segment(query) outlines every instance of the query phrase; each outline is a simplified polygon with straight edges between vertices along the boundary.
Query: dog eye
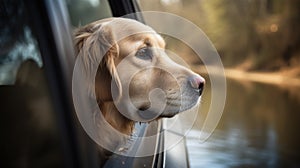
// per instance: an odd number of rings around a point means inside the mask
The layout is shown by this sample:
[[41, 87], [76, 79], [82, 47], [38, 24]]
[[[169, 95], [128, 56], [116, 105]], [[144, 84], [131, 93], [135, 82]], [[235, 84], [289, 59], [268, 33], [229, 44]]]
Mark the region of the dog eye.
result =
[[152, 52], [150, 48], [144, 47], [146, 48], [142, 48], [137, 51], [136, 56], [141, 59], [146, 60], [151, 60], [152, 58]]

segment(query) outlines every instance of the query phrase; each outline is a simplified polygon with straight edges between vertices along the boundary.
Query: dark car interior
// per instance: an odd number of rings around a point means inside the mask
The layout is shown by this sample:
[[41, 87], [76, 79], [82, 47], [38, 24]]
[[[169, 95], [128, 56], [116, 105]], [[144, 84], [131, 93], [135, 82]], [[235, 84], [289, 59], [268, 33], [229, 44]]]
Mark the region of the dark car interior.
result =
[[[97, 167], [101, 166], [108, 167], [171, 167], [175, 165], [166, 166], [166, 157], [170, 157], [164, 152], [151, 156], [137, 158], [114, 155], [105, 163], [99, 163], [96, 144], [89, 138], [80, 125], [74, 112], [70, 90], [71, 86], [72, 68], [74, 64], [74, 54], [72, 40], [72, 28], [87, 23], [94, 19], [99, 19], [112, 16], [119, 17], [139, 10], [136, 1], [126, 0], [121, 1], [115, 0], [101, 1], [101, 8], [95, 8], [94, 12], [99, 13], [98, 18], [81, 18], [82, 13], [76, 13], [78, 7], [84, 7], [83, 1], [70, 0], [62, 1], [36, 1], [22, 0], [18, 1], [0, 0], [0, 7], [0, 47], [6, 49], [0, 51], [0, 59], [1, 69], [0, 94], [1, 108], [0, 119], [2, 136], [1, 141], [1, 152], [0, 167]], [[137, 125], [138, 134], [142, 136], [153, 135], [162, 128], [159, 121], [154, 123]], [[144, 150], [143, 142], [137, 141], [130, 145], [131, 151]], [[155, 151], [163, 147], [163, 137], [160, 137], [157, 142], [153, 142], [151, 150]], [[185, 156], [179, 164], [183, 167], [189, 167]], [[135, 14], [132, 19], [136, 19], [143, 22], [142, 16]], [[183, 147], [177, 149], [185, 151]], [[91, 7], [86, 9], [92, 12]]]

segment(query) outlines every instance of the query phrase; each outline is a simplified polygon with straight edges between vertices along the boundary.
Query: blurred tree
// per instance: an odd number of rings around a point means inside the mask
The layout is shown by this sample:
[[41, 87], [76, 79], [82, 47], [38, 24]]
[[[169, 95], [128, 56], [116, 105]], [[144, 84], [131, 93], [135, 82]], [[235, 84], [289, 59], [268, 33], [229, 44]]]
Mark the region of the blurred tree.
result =
[[[178, 0], [174, 1], [166, 0], [155, 0], [151, 1], [143, 0], [139, 0], [143, 10], [156, 10], [174, 13], [184, 17], [192, 21], [205, 31], [221, 55], [224, 65], [231, 66], [236, 66], [247, 62], [251, 62], [242, 68], [246, 69], [275, 70], [282, 67], [299, 65], [300, 61], [300, 1], [298, 0], [210, 0]], [[178, 44], [174, 45], [179, 49]], [[172, 39], [170, 41], [172, 49]], [[166, 1], [171, 3], [166, 3]]]
[[234, 65], [239, 64], [244, 61], [251, 60], [252, 62], [250, 69], [264, 69], [269, 70], [278, 69], [283, 66], [289, 66], [292, 61], [299, 60], [299, 56], [300, 32], [299, 34], [300, 26], [299, 20], [300, 14], [300, 1], [292, 0], [282, 1], [284, 0], [254, 0], [248, 1], [223, 0], [219, 1], [206, 1], [203, 4], [208, 17], [207, 23], [209, 27], [207, 32], [218, 49], [224, 57], [224, 61], [225, 65]]

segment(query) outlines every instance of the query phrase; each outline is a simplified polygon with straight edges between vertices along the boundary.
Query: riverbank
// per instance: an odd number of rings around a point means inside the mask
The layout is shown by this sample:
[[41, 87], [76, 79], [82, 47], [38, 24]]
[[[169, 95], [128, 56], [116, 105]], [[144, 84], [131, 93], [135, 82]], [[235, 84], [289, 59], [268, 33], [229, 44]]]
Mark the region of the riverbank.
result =
[[[227, 79], [228, 78], [243, 81], [249, 81], [262, 83], [278, 85], [289, 86], [295, 86], [300, 87], [300, 75], [299, 77], [300, 72], [300, 68], [294, 68], [288, 69], [272, 72], [268, 72], [250, 71], [246, 71], [241, 69], [229, 68], [225, 68], [224, 71]], [[195, 66], [191, 68], [198, 73], [207, 73], [206, 68], [202, 66]]]
[[235, 69], [225, 69], [225, 73], [227, 78], [230, 78], [240, 80], [257, 82], [271, 84], [281, 85], [298, 86], [300, 87], [300, 78], [287, 73], [288, 72], [281, 72], [283, 71], [275, 72], [249, 72], [241, 70]]

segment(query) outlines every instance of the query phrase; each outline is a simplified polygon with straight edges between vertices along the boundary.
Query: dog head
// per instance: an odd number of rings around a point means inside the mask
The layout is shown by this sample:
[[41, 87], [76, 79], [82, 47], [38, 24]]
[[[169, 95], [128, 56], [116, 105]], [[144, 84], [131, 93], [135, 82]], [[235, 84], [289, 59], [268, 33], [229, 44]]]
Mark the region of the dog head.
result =
[[188, 110], [198, 104], [202, 93], [205, 81], [202, 77], [183, 66], [176, 63], [169, 58], [165, 51], [165, 43], [162, 37], [151, 28], [139, 22], [130, 19], [120, 18], [112, 18], [94, 22], [76, 31], [75, 38], [76, 53], [83, 58], [85, 67], [88, 69], [93, 64], [100, 62], [95, 79], [95, 91], [97, 100], [99, 104], [113, 101], [119, 112], [123, 114], [127, 119], [138, 121], [147, 121], [162, 117], [171, 117], [180, 112]]

